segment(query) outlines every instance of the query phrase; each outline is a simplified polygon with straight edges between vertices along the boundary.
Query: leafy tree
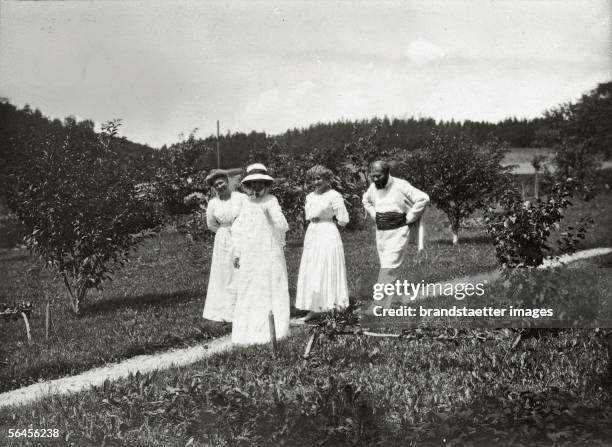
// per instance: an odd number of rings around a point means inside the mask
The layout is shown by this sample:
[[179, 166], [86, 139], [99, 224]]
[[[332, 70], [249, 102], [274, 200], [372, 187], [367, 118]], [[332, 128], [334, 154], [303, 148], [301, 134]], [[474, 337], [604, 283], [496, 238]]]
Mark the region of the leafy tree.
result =
[[582, 143], [590, 152], [602, 154], [608, 159], [612, 154], [612, 82], [602, 83], [573, 103], [566, 103], [545, 113], [545, 119], [548, 124], [550, 142], [555, 145], [565, 142], [571, 145]]
[[90, 288], [100, 288], [104, 280], [111, 280], [116, 268], [127, 262], [130, 250], [158, 224], [157, 218], [145, 204], [137, 199], [133, 181], [118, 164], [118, 156], [112, 147], [119, 124], [118, 120], [106, 123], [100, 136], [96, 134], [89, 123], [79, 124], [72, 120], [67, 120], [67, 135], [57, 135], [49, 134], [35, 147], [37, 156], [31, 159], [29, 164], [16, 171], [10, 186], [9, 205], [25, 225], [29, 233], [25, 240], [27, 245], [51, 268], [55, 270], [63, 280], [68, 292], [71, 308], [78, 315]]
[[457, 244], [459, 239], [458, 235], [462, 220], [468, 217], [477, 210], [485, 207], [509, 182], [510, 167], [502, 167], [501, 162], [507, 150], [493, 137], [483, 144], [477, 144], [468, 138], [438, 134], [434, 134], [429, 142], [421, 149], [407, 155], [401, 165], [402, 176], [428, 194], [434, 204], [448, 216], [453, 236], [453, 244]]
[[564, 104], [554, 109], [545, 112], [545, 119], [546, 125], [539, 132], [541, 142], [553, 147], [555, 151], [555, 156], [553, 161], [556, 166], [556, 180], [561, 181], [567, 178], [575, 179], [574, 183], [585, 199], [589, 198], [594, 194], [596, 173], [602, 158], [607, 160], [612, 154], [612, 82], [601, 83], [594, 89], [581, 97], [577, 102]]

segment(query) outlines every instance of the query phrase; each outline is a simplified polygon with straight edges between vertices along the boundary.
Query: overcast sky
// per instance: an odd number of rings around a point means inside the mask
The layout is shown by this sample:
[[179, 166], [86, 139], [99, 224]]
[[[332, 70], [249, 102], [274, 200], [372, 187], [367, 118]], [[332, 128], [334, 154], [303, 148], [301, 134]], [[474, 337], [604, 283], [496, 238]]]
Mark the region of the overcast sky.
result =
[[27, 103], [53, 118], [71, 115], [100, 122], [115, 118], [123, 118], [122, 134], [135, 141], [157, 146], [177, 141], [180, 133], [188, 134], [196, 126], [201, 137], [214, 133], [219, 118], [222, 132], [259, 130], [274, 133], [319, 122], [378, 116], [497, 121], [509, 117], [533, 117], [565, 101], [573, 100], [602, 82], [612, 79], [611, 0], [554, 0], [337, 1], [248, 1], [138, 1], [0, 2], [0, 95], [20, 107]]

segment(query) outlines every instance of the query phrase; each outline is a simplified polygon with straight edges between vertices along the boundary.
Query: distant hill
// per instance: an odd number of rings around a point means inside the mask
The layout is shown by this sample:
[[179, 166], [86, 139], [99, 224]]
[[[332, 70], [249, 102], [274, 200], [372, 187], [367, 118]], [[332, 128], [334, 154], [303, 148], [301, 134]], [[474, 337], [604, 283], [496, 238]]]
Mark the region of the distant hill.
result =
[[[484, 141], [490, 134], [514, 147], [536, 147], [537, 132], [545, 123], [544, 117], [528, 120], [509, 119], [496, 123], [468, 121], [460, 122], [444, 122], [426, 118], [391, 119], [385, 118], [379, 119], [317, 123], [305, 128], [295, 128], [278, 135], [269, 135], [263, 132], [237, 133], [227, 133], [219, 138], [221, 168], [245, 166], [251, 151], [263, 148], [275, 141], [288, 153], [301, 153], [316, 148], [323, 150], [342, 147], [356, 138], [369, 135], [373, 126], [379, 126], [377, 135], [383, 146], [396, 147], [406, 150], [413, 150], [423, 145], [434, 130], [456, 135], [465, 134], [477, 142]], [[94, 131], [94, 123], [90, 120], [77, 121], [71, 116], [62, 121], [46, 117], [38, 110], [26, 106], [19, 109], [5, 100], [0, 100], [0, 173], [5, 177], [10, 170], [11, 162], [23, 155], [28, 144], [49, 133], [61, 137], [70, 126], [76, 126], [85, 131]], [[139, 167], [135, 171], [142, 181], [146, 181], [154, 175], [155, 169], [170, 158], [173, 151], [182, 151], [186, 147], [191, 147], [193, 157], [189, 160], [202, 169], [216, 165], [216, 136], [196, 139], [191, 135], [188, 144], [184, 141], [157, 150], [146, 145], [133, 142], [124, 137], [115, 138], [115, 149], [118, 153], [120, 164], [124, 166], [134, 165]]]

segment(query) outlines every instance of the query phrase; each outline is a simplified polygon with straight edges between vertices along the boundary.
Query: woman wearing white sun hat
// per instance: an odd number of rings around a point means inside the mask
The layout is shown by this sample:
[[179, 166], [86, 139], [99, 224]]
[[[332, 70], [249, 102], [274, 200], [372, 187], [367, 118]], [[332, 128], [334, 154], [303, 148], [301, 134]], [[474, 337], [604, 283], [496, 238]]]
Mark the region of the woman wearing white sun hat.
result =
[[270, 333], [268, 319], [269, 311], [273, 312], [277, 339], [285, 337], [289, 334], [289, 300], [287, 272], [283, 248], [288, 225], [277, 199], [267, 192], [273, 181], [264, 165], [257, 163], [247, 167], [247, 175], [241, 182], [248, 192], [248, 196], [231, 228], [232, 236], [232, 252], [234, 267], [238, 269], [234, 288], [236, 292], [236, 301], [232, 332], [232, 342], [236, 344], [261, 344], [270, 342]]

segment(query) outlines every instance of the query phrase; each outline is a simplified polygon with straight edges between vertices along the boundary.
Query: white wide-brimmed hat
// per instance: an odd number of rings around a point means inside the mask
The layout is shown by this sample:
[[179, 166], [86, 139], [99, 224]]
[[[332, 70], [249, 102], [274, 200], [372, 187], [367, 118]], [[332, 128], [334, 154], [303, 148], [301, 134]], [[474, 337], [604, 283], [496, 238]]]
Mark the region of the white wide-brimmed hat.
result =
[[264, 164], [259, 163], [255, 163], [250, 165], [246, 169], [247, 174], [241, 181], [241, 183], [244, 183], [252, 181], [261, 180], [271, 182], [275, 181], [272, 177], [267, 174], [267, 169]]

